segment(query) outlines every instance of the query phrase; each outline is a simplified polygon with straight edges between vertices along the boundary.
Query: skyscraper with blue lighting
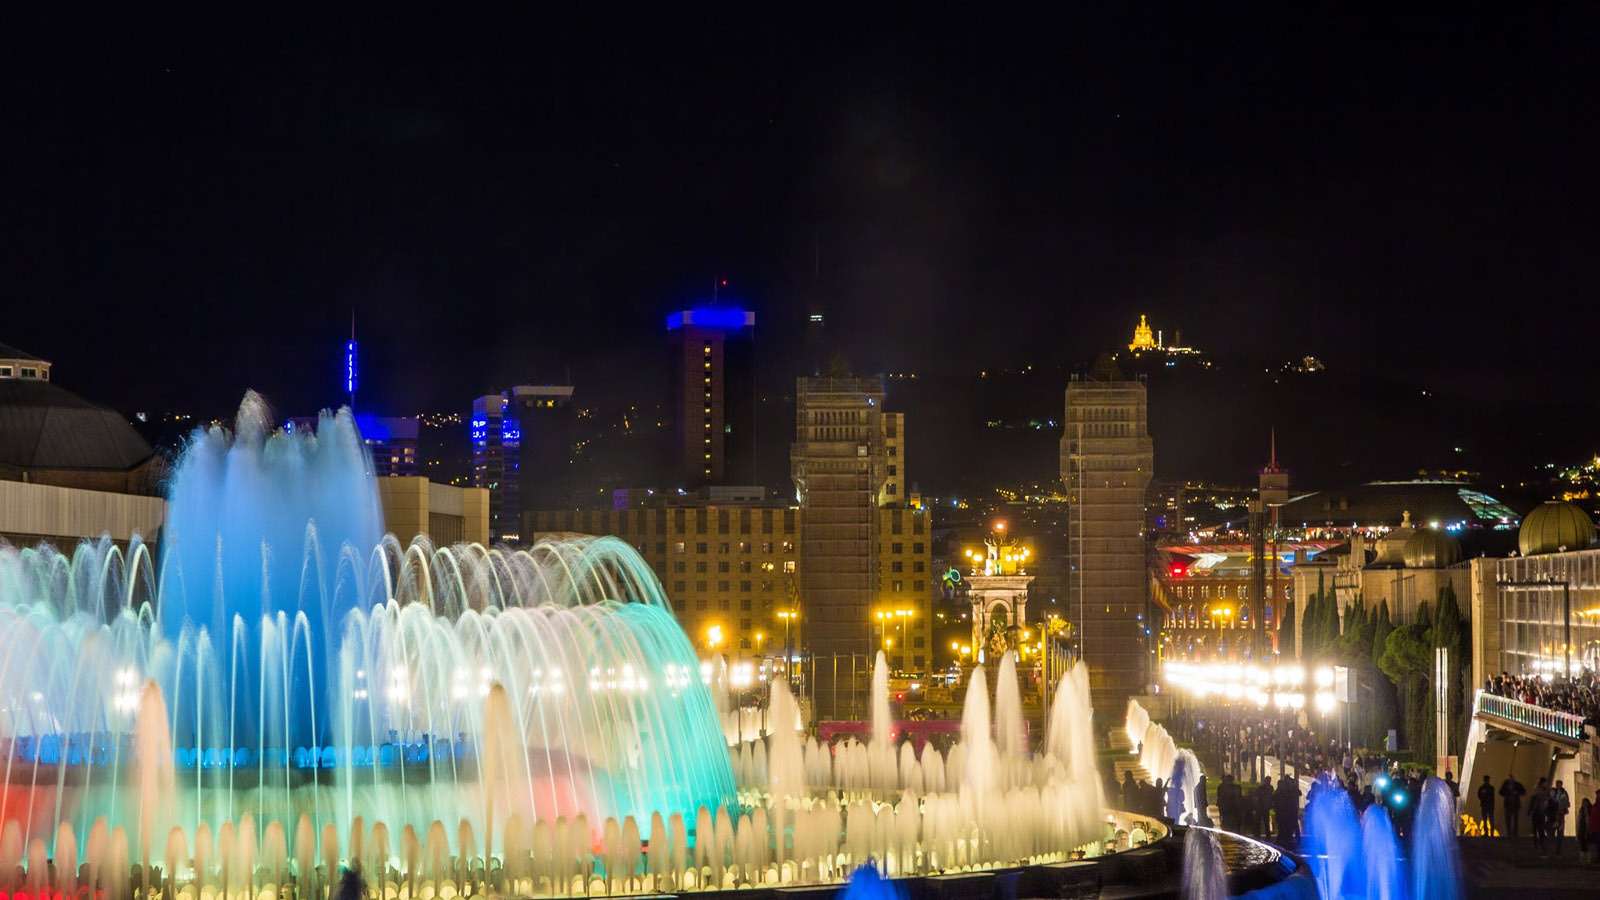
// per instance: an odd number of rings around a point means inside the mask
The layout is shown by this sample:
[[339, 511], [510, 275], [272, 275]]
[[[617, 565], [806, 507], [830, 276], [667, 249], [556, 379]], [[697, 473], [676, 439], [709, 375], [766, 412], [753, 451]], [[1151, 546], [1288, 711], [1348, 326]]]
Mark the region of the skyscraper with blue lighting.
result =
[[727, 307], [703, 307], [671, 313], [666, 319], [672, 354], [672, 382], [680, 488], [695, 488], [712, 484], [757, 484], [754, 468], [755, 377], [754, 356], [755, 313], [747, 310]]

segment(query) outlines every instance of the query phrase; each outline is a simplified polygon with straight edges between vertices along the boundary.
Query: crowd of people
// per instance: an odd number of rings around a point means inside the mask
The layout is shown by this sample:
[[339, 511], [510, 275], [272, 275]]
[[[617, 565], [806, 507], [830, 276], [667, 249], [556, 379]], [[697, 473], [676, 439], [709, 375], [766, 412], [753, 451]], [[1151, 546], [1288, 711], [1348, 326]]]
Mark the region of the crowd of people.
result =
[[[1295, 777], [1281, 777], [1275, 785], [1269, 776], [1246, 794], [1231, 774], [1224, 774], [1215, 794], [1215, 804], [1224, 830], [1286, 842], [1299, 839], [1301, 787]], [[1115, 802], [1120, 809], [1154, 817], [1165, 816], [1176, 819], [1173, 810], [1184, 808], [1186, 799], [1177, 786], [1169, 786], [1159, 777], [1153, 785], [1134, 777], [1132, 772], [1125, 772], [1123, 780], [1117, 783], [1114, 792]], [[1209, 815], [1211, 803], [1207, 776], [1200, 775], [1194, 788], [1191, 808], [1197, 810], [1195, 824], [1210, 826], [1214, 824]]]
[[1593, 670], [1585, 670], [1572, 677], [1547, 680], [1537, 677], [1514, 676], [1504, 673], [1488, 679], [1484, 687], [1485, 693], [1505, 697], [1549, 709], [1580, 716], [1589, 724], [1600, 727], [1600, 678]]
[[1573, 825], [1581, 856], [1600, 863], [1600, 790], [1596, 790], [1594, 800], [1584, 796], [1574, 811], [1571, 797], [1561, 778], [1552, 783], [1546, 778], [1539, 779], [1532, 792], [1511, 773], [1496, 787], [1488, 774], [1475, 791], [1479, 823], [1487, 828], [1495, 822], [1497, 807], [1501, 814], [1501, 836], [1514, 839], [1521, 836], [1521, 825], [1525, 813], [1535, 849], [1544, 858], [1552, 851], [1560, 857], [1568, 815], [1577, 812]]
[[1299, 774], [1347, 769], [1357, 764], [1348, 747], [1336, 741], [1319, 737], [1296, 722], [1294, 711], [1269, 708], [1251, 711], [1237, 709], [1229, 711], [1178, 711], [1164, 724], [1176, 739], [1194, 745], [1199, 756], [1220, 761], [1223, 771], [1243, 780], [1258, 780], [1260, 758], [1272, 757]]

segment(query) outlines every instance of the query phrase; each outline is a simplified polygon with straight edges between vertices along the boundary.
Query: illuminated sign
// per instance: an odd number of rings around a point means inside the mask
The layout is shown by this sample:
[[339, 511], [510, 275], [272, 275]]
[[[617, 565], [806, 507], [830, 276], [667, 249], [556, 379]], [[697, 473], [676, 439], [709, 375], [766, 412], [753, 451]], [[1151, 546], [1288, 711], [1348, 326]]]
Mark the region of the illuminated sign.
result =
[[357, 341], [351, 340], [346, 344], [345, 368], [346, 393], [354, 394], [357, 382]]

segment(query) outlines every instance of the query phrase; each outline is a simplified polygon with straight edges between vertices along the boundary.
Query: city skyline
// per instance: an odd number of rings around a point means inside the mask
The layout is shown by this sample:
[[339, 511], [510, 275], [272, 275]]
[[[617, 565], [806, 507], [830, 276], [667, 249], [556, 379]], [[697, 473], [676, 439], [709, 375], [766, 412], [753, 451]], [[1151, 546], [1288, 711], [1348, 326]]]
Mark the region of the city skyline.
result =
[[[1117, 10], [1077, 11], [1055, 42], [930, 13], [911, 21], [858, 19], [856, 35], [770, 9], [701, 17], [649, 11], [651, 40], [629, 37], [612, 10], [559, 16], [571, 40], [553, 42], [511, 20], [447, 23], [398, 13], [371, 35], [339, 12], [312, 28], [229, 9], [214, 19], [43, 19], [61, 43], [24, 46], [13, 60], [41, 90], [18, 99], [19, 139], [5, 261], [16, 306], [4, 339], [62, 363], [85, 394], [121, 408], [228, 408], [250, 387], [297, 411], [324, 401], [330, 335], [344, 335], [355, 310], [368, 400], [386, 412], [457, 409], [458, 399], [519, 382], [598, 383], [651, 377], [661, 315], [711, 300], [714, 285], [763, 320], [775, 383], [805, 372], [801, 332], [813, 312], [859, 372], [979, 370], [1017, 362], [1072, 368], [1125, 341], [1128, 318], [1144, 313], [1216, 355], [1320, 356], [1330, 366], [1513, 407], [1534, 394], [1565, 410], [1584, 396], [1563, 361], [1585, 349], [1580, 322], [1596, 272], [1583, 235], [1593, 226], [1595, 181], [1583, 177], [1593, 126], [1572, 115], [1589, 61], [1562, 50], [1584, 30], [1549, 19], [1460, 15], [1420, 38], [1398, 23], [1286, 10], [1246, 23], [1220, 17], [1155, 21]], [[179, 335], [190, 339], [178, 354], [132, 367], [127, 357]], [[93, 39], [98, 66], [61, 64]], [[68, 341], [59, 334], [63, 306], [85, 323]], [[201, 367], [218, 375], [199, 385], [181, 374]]]

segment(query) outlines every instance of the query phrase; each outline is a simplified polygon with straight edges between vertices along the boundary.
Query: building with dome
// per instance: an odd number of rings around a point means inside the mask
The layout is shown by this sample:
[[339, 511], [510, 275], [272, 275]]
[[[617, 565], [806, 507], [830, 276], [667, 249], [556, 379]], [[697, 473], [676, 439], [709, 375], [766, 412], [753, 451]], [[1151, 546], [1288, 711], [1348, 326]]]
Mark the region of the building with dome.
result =
[[135, 533], [154, 537], [164, 520], [165, 501], [158, 495], [163, 463], [126, 419], [75, 394], [55, 383], [51, 361], [0, 343], [0, 538], [16, 547], [47, 541], [68, 548], [79, 539], [104, 535], [124, 543]]
[[1480, 684], [1494, 674], [1558, 676], [1568, 671], [1600, 670], [1600, 546], [1596, 546], [1596, 526], [1587, 513], [1573, 503], [1551, 500], [1527, 513], [1518, 532], [1518, 550], [1506, 558], [1473, 560], [1474, 568], [1484, 569], [1471, 602], [1474, 648], [1474, 678]]
[[[1518, 529], [1518, 550], [1505, 558], [1471, 560], [1474, 588], [1470, 604], [1473, 682], [1479, 688], [1497, 674], [1548, 679], [1600, 669], [1600, 554], [1594, 521], [1579, 506], [1563, 501], [1549, 501], [1529, 512]], [[1477, 693], [1461, 766], [1464, 786], [1488, 775], [1496, 781], [1512, 771], [1527, 784], [1544, 777], [1565, 779], [1573, 796], [1586, 796], [1600, 786], [1600, 746], [1593, 724], [1576, 715], [1526, 702], [1529, 698], [1506, 697]]]

